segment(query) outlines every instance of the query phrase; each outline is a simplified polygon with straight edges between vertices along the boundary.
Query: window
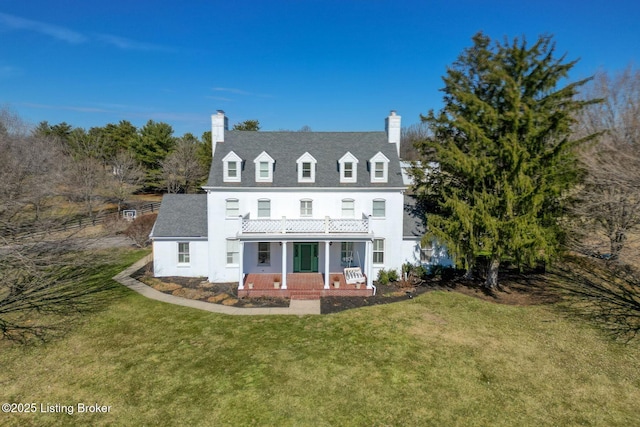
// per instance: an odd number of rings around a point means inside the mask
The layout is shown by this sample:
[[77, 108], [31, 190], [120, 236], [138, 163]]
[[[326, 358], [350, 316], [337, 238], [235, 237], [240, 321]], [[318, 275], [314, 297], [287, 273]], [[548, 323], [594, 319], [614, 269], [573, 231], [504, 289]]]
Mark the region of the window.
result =
[[258, 200], [258, 218], [270, 218], [270, 200]]
[[298, 182], [315, 182], [316, 166], [317, 160], [306, 151], [303, 155], [296, 160], [297, 165], [298, 177]]
[[312, 200], [301, 200], [300, 203], [300, 216], [303, 217], [311, 217], [313, 213], [312, 212]]
[[353, 257], [353, 242], [342, 242], [341, 245], [341, 265], [346, 266], [351, 266], [354, 260]]
[[227, 169], [227, 176], [230, 178], [237, 178], [237, 166], [238, 162], [232, 161], [233, 162], [228, 162]]
[[420, 247], [420, 259], [421, 263], [431, 263], [432, 259], [433, 251], [433, 247], [431, 243], [427, 243], [425, 244], [421, 244]]
[[226, 241], [226, 263], [228, 264], [235, 265], [239, 264], [239, 240], [234, 240], [230, 239]]
[[269, 163], [265, 161], [261, 161], [260, 163], [259, 161], [259, 176], [261, 179], [265, 179], [269, 178]]
[[302, 177], [310, 179], [311, 177], [311, 172], [312, 164], [309, 162], [303, 162], [302, 165]]
[[340, 183], [353, 183], [357, 182], [357, 167], [358, 159], [349, 152], [348, 152], [338, 160], [340, 172]]
[[178, 245], [178, 263], [181, 264], [186, 264], [190, 263], [190, 252], [189, 243], [187, 242], [179, 242]]
[[369, 160], [371, 181], [373, 183], [384, 183], [388, 182], [388, 170], [389, 160], [383, 153], [379, 152]]
[[384, 263], [384, 239], [374, 239], [373, 242], [373, 263], [376, 264], [380, 264]]
[[238, 155], [231, 151], [222, 159], [223, 163], [223, 182], [241, 182], [241, 175], [242, 159]]
[[265, 150], [259, 156], [254, 159], [255, 173], [255, 178], [256, 182], [273, 182], [273, 172], [275, 161]]
[[379, 199], [375, 200], [373, 200], [372, 211], [372, 216], [375, 217], [385, 217], [385, 213], [386, 207], [385, 200]]
[[344, 164], [344, 172], [343, 174], [344, 178], [350, 179], [353, 178], [353, 163], [351, 162], [347, 162], [345, 163]]
[[226, 217], [238, 217], [239, 215], [239, 203], [238, 199], [227, 199], [226, 202]]
[[380, 179], [380, 180], [384, 178], [384, 168], [385, 164], [382, 162], [375, 162], [374, 165], [374, 175], [375, 179]]
[[268, 242], [259, 242], [258, 245], [258, 265], [270, 265], [270, 243]]
[[346, 199], [342, 200], [342, 217], [347, 218], [352, 218], [355, 216], [354, 201], [353, 199]]

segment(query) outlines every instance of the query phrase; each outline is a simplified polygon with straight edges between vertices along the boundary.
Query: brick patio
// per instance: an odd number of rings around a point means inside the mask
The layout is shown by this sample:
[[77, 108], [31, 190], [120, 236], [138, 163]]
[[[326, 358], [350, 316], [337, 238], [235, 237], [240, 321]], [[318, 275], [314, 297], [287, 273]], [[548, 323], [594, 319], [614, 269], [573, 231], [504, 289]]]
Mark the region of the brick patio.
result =
[[[325, 296], [370, 296], [374, 293], [372, 289], [366, 289], [366, 283], [360, 284], [360, 289], [354, 284], [346, 284], [343, 273], [330, 273], [330, 289], [324, 289], [324, 274], [320, 273], [291, 273], [287, 274], [287, 289], [278, 289], [274, 288], [274, 276], [280, 276], [273, 274], [255, 274], [251, 273], [246, 275], [244, 283], [245, 290], [238, 290], [238, 297], [258, 297], [262, 296], [288, 298], [295, 299], [318, 299]], [[340, 284], [338, 288], [334, 287], [333, 282], [334, 277], [340, 278]], [[251, 283], [254, 289], [249, 289]]]

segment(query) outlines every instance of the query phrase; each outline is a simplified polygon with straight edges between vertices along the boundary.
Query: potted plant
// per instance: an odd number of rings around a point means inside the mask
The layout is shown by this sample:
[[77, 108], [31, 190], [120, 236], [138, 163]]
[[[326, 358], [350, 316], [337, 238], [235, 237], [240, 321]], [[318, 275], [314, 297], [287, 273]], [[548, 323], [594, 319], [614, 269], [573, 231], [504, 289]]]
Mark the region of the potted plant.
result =
[[254, 287], [254, 283], [253, 282], [250, 282], [248, 283], [248, 287], [251, 291]]
[[362, 283], [358, 282], [355, 284], [356, 288], [357, 289], [361, 289], [361, 284]]
[[338, 275], [334, 275], [332, 279], [334, 287], [336, 289], [340, 287], [340, 277]]
[[281, 275], [277, 274], [275, 274], [273, 279], [274, 289], [279, 289], [280, 287], [281, 279]]

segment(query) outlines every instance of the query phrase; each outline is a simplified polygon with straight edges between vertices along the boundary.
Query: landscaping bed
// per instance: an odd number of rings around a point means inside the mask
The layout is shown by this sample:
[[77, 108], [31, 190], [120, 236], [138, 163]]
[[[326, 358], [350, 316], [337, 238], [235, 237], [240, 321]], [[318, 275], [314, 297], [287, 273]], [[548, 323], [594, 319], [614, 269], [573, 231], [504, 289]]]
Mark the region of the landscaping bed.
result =
[[[555, 302], [558, 298], [554, 292], [548, 289], [543, 275], [525, 275], [514, 272], [504, 272], [500, 291], [487, 292], [480, 281], [465, 280], [459, 277], [455, 277], [444, 280], [439, 277], [430, 278], [412, 286], [406, 286], [402, 281], [396, 281], [383, 285], [378, 284], [376, 295], [366, 297], [348, 296], [334, 296], [321, 298], [321, 313], [326, 314], [340, 312], [345, 310], [409, 300], [428, 291], [441, 290], [457, 292], [480, 299], [502, 304], [522, 306]], [[149, 263], [131, 276], [161, 292], [185, 298], [236, 307], [288, 307], [290, 302], [288, 298], [265, 297], [251, 298], [237, 298], [237, 282], [223, 283], [210, 283], [204, 278], [172, 277], [154, 278], [151, 274], [153, 263]]]

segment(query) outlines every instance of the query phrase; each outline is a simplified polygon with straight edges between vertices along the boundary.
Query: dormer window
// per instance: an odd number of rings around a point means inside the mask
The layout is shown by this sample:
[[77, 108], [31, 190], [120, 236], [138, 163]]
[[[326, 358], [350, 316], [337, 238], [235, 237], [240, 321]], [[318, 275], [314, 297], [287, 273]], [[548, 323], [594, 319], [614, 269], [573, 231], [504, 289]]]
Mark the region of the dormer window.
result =
[[302, 178], [305, 179], [311, 179], [312, 171], [312, 163], [310, 162], [303, 162], [302, 165]]
[[384, 183], [388, 182], [388, 168], [389, 160], [383, 153], [379, 152], [369, 160], [370, 166], [370, 174], [372, 183]]
[[316, 164], [317, 163], [316, 159], [307, 152], [297, 159], [298, 178], [298, 182], [315, 182]]
[[231, 151], [222, 159], [223, 163], [223, 182], [241, 182], [241, 177], [242, 159], [235, 153]]
[[264, 150], [254, 161], [255, 167], [255, 182], [273, 182], [273, 167], [275, 162], [273, 158]]
[[340, 172], [340, 183], [353, 183], [357, 182], [357, 167], [358, 159], [349, 152], [347, 152], [343, 157], [338, 160]]

